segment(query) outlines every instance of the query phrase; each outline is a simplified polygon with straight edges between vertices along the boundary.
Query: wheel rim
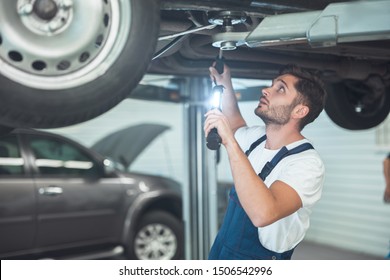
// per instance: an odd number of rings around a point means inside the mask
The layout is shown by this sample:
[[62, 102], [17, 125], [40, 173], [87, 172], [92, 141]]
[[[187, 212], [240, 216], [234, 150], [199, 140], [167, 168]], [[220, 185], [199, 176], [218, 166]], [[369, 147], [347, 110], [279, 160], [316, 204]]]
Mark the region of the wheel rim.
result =
[[138, 233], [135, 239], [134, 246], [135, 253], [138, 259], [145, 260], [154, 260], [158, 259], [163, 260], [168, 260], [173, 258], [176, 253], [177, 249], [177, 239], [173, 231], [165, 225], [156, 223], [154, 224], [150, 224], [142, 228]]
[[94, 80], [105, 73], [113, 64], [123, 50], [129, 33], [131, 12], [129, 0], [1, 0], [0, 5], [0, 74], [20, 84], [34, 88], [50, 90], [71, 88], [85, 84]]

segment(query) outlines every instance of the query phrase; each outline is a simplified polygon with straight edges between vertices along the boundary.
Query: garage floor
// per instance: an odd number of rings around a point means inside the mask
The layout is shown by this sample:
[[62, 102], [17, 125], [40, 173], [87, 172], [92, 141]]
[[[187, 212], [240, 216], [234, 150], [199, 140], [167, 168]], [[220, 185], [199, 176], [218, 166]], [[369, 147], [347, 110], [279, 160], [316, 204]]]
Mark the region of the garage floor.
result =
[[[384, 260], [386, 256], [378, 256], [355, 252], [334, 247], [330, 246], [307, 241], [303, 241], [296, 249], [293, 255], [292, 259], [295, 260]], [[113, 249], [112, 254], [107, 254], [99, 252], [88, 256], [83, 256], [82, 260], [83, 259], [99, 259], [108, 260], [106, 259], [122, 260], [126, 259], [123, 253], [123, 248], [117, 247]], [[78, 259], [77, 257], [70, 259]]]
[[381, 260], [385, 259], [385, 256], [376, 256], [362, 253], [354, 252], [338, 248], [306, 241], [304, 241], [296, 248], [292, 258], [294, 260]]

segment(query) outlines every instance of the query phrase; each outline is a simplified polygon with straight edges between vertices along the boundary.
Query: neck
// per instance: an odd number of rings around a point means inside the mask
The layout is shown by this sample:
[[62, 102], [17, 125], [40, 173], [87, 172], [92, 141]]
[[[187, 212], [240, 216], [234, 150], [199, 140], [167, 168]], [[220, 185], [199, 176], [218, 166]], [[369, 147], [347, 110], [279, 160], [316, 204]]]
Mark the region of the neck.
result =
[[267, 138], [265, 146], [266, 148], [274, 150], [279, 149], [294, 142], [304, 139], [304, 138], [300, 131], [287, 125], [267, 125], [266, 128], [266, 132]]

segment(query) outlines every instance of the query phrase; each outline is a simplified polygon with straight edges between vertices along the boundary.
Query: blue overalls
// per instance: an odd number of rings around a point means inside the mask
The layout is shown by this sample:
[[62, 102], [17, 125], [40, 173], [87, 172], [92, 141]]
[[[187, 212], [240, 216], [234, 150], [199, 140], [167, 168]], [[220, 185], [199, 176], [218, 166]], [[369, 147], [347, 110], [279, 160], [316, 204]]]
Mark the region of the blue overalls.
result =
[[[262, 246], [259, 240], [258, 233], [258, 228], [254, 226], [242, 207], [240, 203], [234, 185], [229, 193], [229, 201], [223, 223], [219, 231], [209, 254], [209, 260], [247, 260], [286, 259], [291, 259], [294, 249], [281, 253], [271, 251]], [[277, 153], [271, 161], [266, 164], [259, 175], [263, 182], [279, 161], [286, 156], [298, 153], [308, 149], [313, 149], [312, 145], [308, 143], [304, 143], [290, 150], [284, 147]], [[266, 134], [255, 142], [254, 142], [246, 153], [247, 156], [262, 142], [266, 140]]]

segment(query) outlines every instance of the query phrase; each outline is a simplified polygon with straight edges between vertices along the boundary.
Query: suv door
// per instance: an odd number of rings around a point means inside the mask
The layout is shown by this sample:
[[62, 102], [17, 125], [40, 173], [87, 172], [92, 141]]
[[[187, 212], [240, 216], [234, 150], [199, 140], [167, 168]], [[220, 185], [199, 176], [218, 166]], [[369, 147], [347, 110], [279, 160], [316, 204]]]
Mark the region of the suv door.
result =
[[34, 245], [34, 241], [36, 236], [36, 199], [33, 181], [28, 171], [26, 158], [22, 156], [23, 154], [17, 137], [14, 133], [9, 135], [0, 137], [0, 256], [4, 256], [11, 255], [17, 252], [21, 253], [32, 249]]
[[30, 152], [33, 164], [33, 169], [38, 198], [37, 213], [38, 230], [36, 247], [64, 248], [113, 241], [118, 234], [122, 218], [121, 208], [123, 199], [122, 185], [119, 178], [112, 178], [104, 177], [102, 165], [96, 158], [85, 149], [78, 145], [61, 137], [57, 137], [46, 135], [29, 135], [24, 141]]

